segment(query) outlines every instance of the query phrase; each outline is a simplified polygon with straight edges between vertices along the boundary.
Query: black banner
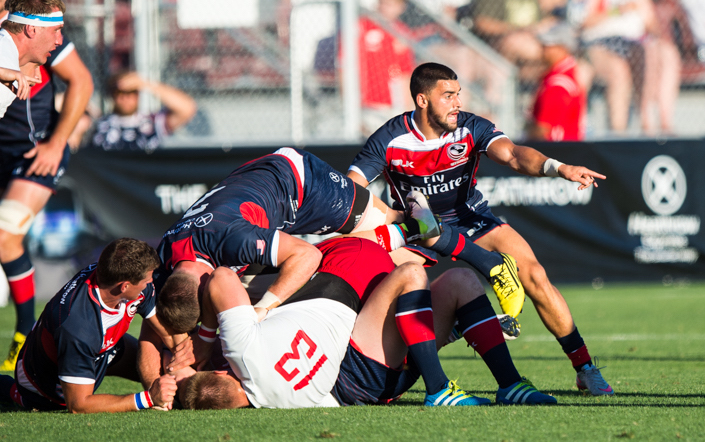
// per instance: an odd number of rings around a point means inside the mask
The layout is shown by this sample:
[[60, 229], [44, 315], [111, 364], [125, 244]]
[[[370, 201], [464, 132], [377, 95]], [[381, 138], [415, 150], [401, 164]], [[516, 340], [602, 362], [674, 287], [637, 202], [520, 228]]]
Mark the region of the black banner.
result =
[[[700, 221], [705, 215], [705, 201], [698, 193], [705, 188], [705, 177], [698, 171], [705, 170], [705, 141], [642, 141], [535, 145], [540, 151], [565, 163], [583, 165], [609, 177], [596, 188], [577, 192], [577, 185], [558, 178], [538, 178], [522, 176], [485, 158], [481, 162], [478, 175], [478, 185], [492, 205], [494, 213], [504, 219], [527, 240], [554, 282], [575, 282], [696, 278], [705, 277], [705, 264], [700, 257], [705, 251], [705, 239], [700, 230]], [[262, 148], [157, 150], [151, 153], [81, 151], [72, 158], [66, 184], [88, 215], [111, 237], [132, 236], [156, 243], [163, 233], [198, 198], [237, 167], [254, 158], [273, 152], [277, 147]], [[341, 171], [346, 171], [359, 146], [308, 147], [307, 149]], [[431, 274], [436, 274], [453, 264], [444, 261]]]

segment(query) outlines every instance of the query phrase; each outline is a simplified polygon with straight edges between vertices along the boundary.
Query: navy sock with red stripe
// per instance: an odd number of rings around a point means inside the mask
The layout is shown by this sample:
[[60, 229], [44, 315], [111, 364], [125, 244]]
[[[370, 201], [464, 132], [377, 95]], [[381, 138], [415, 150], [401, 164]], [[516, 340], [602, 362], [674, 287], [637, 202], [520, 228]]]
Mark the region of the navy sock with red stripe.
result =
[[31, 330], [35, 322], [34, 303], [35, 288], [34, 277], [34, 269], [27, 250], [20, 257], [15, 260], [2, 264], [2, 267], [7, 277], [11, 295], [16, 307], [17, 320], [16, 331], [18, 331], [26, 336]]
[[591, 357], [584, 342], [576, 326], [575, 330], [568, 335], [557, 339], [563, 350], [569, 358], [576, 372], [580, 371], [585, 364], [592, 365]]
[[490, 279], [490, 272], [493, 267], [503, 264], [503, 258], [499, 253], [486, 250], [472, 242], [469, 238], [459, 232], [455, 227], [451, 226], [445, 225], [443, 231], [439, 237], [438, 241], [430, 248], [443, 256], [451, 256], [454, 260], [457, 258], [469, 264], [480, 272], [486, 279]]
[[500, 388], [505, 388], [522, 379], [515, 367], [502, 333], [501, 327], [489, 300], [485, 294], [459, 308], [455, 313], [458, 320], [458, 329], [471, 347], [481, 356], [495, 378]]
[[431, 306], [431, 290], [417, 290], [402, 295], [398, 298], [395, 319], [400, 335], [408, 348], [409, 356], [413, 359], [423, 378], [428, 394], [434, 394], [445, 388], [448, 379], [443, 370], [438, 359], [433, 319], [433, 312]]

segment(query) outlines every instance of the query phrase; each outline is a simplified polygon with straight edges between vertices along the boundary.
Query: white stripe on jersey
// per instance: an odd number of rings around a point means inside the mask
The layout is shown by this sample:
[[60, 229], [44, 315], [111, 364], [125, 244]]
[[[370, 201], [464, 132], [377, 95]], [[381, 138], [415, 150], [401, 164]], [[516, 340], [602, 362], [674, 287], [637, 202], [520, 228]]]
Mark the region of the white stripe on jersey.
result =
[[73, 42], [71, 42], [60, 52], [62, 53], [58, 54], [52, 62], [51, 67], [55, 66], [65, 59], [75, 48]]
[[83, 385], [91, 385], [95, 384], [95, 380], [93, 379], [81, 377], [67, 376], [59, 376], [59, 379], [67, 383]]
[[281, 148], [273, 153], [279, 155], [286, 157], [292, 161], [294, 165], [303, 189], [305, 182], [305, 177], [303, 161], [303, 156], [298, 153], [294, 149], [285, 147], [286, 148]]

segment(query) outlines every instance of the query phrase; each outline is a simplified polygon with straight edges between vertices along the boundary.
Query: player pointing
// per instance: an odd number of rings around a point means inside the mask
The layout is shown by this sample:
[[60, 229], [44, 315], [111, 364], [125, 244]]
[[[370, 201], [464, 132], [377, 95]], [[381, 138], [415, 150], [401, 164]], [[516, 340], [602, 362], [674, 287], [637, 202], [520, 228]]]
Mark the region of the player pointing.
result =
[[[356, 183], [365, 186], [383, 173], [391, 186], [392, 194], [398, 203], [403, 205], [405, 195], [411, 190], [420, 190], [427, 195], [434, 211], [443, 220], [444, 230], [439, 238], [428, 241], [427, 247], [438, 253], [468, 262], [492, 282], [493, 270], [503, 263], [491, 251], [501, 252], [508, 267], [513, 267], [514, 261], [504, 253], [515, 257], [519, 269], [518, 276], [547, 329], [555, 336], [578, 374], [577, 381], [579, 389], [587, 388], [594, 395], [612, 395], [613, 391], [593, 364], [583, 340], [574, 323], [566, 302], [560, 293], [551, 283], [527, 242], [511, 227], [492, 214], [484, 197], [476, 188], [475, 176], [482, 152], [494, 161], [525, 175], [559, 177], [579, 183], [579, 190], [597, 184], [594, 179], [607, 177], [584, 167], [564, 164], [529, 147], [516, 145], [488, 120], [461, 110], [460, 87], [455, 72], [443, 65], [428, 62], [417, 67], [411, 77], [411, 92], [416, 109], [393, 118], [373, 134], [351, 165], [348, 174]], [[523, 292], [496, 290], [503, 312], [515, 317], [521, 312], [524, 300]], [[394, 262], [423, 261], [434, 257], [430, 251], [407, 248], [393, 252]]]

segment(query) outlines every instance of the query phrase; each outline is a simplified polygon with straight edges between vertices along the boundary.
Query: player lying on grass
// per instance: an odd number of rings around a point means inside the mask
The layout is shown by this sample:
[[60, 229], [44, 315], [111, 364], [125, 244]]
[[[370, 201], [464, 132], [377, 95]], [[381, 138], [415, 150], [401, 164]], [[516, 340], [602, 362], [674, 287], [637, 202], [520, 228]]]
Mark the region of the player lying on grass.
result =
[[152, 281], [152, 272], [159, 264], [157, 253], [150, 245], [138, 240], [123, 238], [112, 242], [103, 250], [97, 263], [84, 268], [50, 300], [22, 347], [15, 371], [15, 378], [0, 374], [0, 399], [14, 402], [25, 409], [52, 410], [67, 409], [73, 413], [122, 412], [167, 405], [172, 402], [176, 389], [174, 377], [170, 375], [159, 376], [143, 393], [125, 395], [95, 394], [105, 376], [118, 376], [138, 381], [136, 366], [137, 340], [126, 333], [135, 314], [140, 314], [162, 339], [163, 345], [173, 349], [173, 341], [184, 337], [169, 337], [155, 315], [155, 293]]
[[[218, 266], [228, 266], [242, 272], [250, 263], [279, 268], [279, 274], [256, 306], [259, 317], [285, 300], [306, 282], [318, 267], [320, 253], [313, 245], [290, 235], [342, 233], [369, 231], [381, 225], [402, 222], [403, 235], [408, 241], [436, 236], [441, 232], [433, 232], [429, 226], [405, 218], [404, 212], [392, 210], [370, 192], [310, 153], [290, 148], [282, 148], [271, 154], [254, 160], [237, 169], [193, 204], [180, 220], [166, 231], [158, 250], [164, 266], [156, 274], [155, 283], [161, 296], [170, 293], [178, 281], [193, 276], [198, 278], [201, 292], [208, 275]], [[501, 272], [503, 267], [499, 264], [497, 272]]]
[[[438, 359], [430, 290], [425, 272], [419, 264], [411, 263], [395, 268], [388, 254], [373, 242], [355, 238], [336, 238], [318, 244], [324, 258], [316, 276], [282, 306], [269, 312], [259, 325], [244, 291], [232, 296], [237, 276], [225, 269], [217, 269], [212, 275], [204, 295], [204, 322], [220, 328], [223, 353], [233, 372], [193, 372], [180, 390], [182, 404], [188, 408], [237, 408], [249, 405], [271, 407], [333, 406], [357, 403], [385, 403], [400, 395], [422, 376], [426, 386], [425, 405], [484, 405], [491, 401], [467, 394], [446, 377]], [[459, 305], [458, 316], [467, 326], [466, 339], [485, 341], [486, 345], [477, 349], [488, 362], [501, 385], [496, 399], [502, 403], [555, 403], [555, 399], [536, 390], [516, 373], [494, 313], [477, 279], [472, 294], [461, 300], [444, 293], [440, 298], [448, 301], [448, 306], [440, 311], [445, 315]], [[330, 303], [332, 298], [344, 303], [363, 304], [353, 328], [336, 320], [329, 326], [330, 313], [317, 305]], [[381, 370], [382, 364], [360, 353], [356, 336], [375, 357], [400, 368], [408, 351], [410, 370]], [[442, 293], [453, 284], [463, 288], [454, 292], [466, 292], [468, 282], [451, 275], [441, 283], [438, 293]], [[361, 363], [381, 377], [383, 385], [365, 383], [360, 376]], [[337, 340], [338, 347], [325, 345], [329, 334], [338, 337], [343, 329], [352, 332], [353, 339]], [[440, 332], [448, 337], [456, 317], [451, 313], [449, 318], [442, 318], [446, 328]], [[199, 337], [215, 341], [215, 335], [207, 336], [199, 331]], [[483, 297], [473, 305], [465, 300]], [[485, 340], [485, 335], [492, 335], [493, 341]]]

